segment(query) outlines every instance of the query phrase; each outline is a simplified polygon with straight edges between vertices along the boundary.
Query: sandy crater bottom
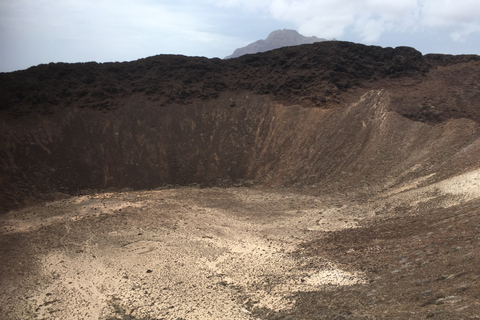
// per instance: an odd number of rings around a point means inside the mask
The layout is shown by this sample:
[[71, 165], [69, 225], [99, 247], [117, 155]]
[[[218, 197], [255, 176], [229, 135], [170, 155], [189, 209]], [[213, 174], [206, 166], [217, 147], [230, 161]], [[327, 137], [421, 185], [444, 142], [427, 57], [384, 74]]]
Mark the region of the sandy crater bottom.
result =
[[[322, 310], [344, 317], [356, 313], [358, 317], [369, 318], [390, 313], [397, 320], [440, 315], [447, 320], [465, 313], [465, 320], [478, 313], [478, 259], [480, 179], [479, 170], [474, 170], [421, 188], [416, 181], [373, 196], [315, 193], [311, 190], [248, 188], [185, 188], [132, 192], [106, 193], [74, 197], [10, 212], [0, 217], [0, 319], [264, 319], [277, 319], [277, 315], [302, 314], [308, 319], [311, 313], [322, 319]], [[344, 303], [334, 308], [327, 303]], [[363, 273], [358, 268], [371, 271]]]
[[[166, 190], [101, 194], [71, 198], [10, 213], [1, 220], [4, 237], [22, 237], [25, 241], [17, 242], [18, 250], [23, 249], [23, 258], [30, 271], [26, 274], [3, 280], [7, 295], [2, 295], [2, 311], [17, 319], [254, 319], [252, 312], [262, 308], [275, 311], [286, 310], [294, 306], [296, 292], [312, 291], [363, 283], [367, 280], [364, 275], [354, 270], [341, 270], [334, 262], [319, 258], [302, 257], [299, 247], [300, 243], [325, 231], [356, 227], [360, 220], [370, 215], [369, 211], [353, 204], [340, 205], [341, 199], [303, 195], [283, 190], [264, 190], [244, 188], [220, 189], [179, 188]], [[18, 263], [5, 270], [15, 273]]]

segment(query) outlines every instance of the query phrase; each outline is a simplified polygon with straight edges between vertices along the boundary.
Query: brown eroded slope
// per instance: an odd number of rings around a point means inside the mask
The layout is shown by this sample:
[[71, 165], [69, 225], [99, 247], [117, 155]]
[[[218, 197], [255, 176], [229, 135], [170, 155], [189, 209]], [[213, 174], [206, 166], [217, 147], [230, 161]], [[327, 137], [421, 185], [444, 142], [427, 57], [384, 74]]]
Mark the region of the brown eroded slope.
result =
[[437, 172], [444, 176], [468, 168], [476, 162], [467, 155], [452, 167], [452, 157], [475, 141], [479, 116], [478, 57], [423, 56], [412, 48], [380, 48], [341, 42], [326, 42], [288, 48], [224, 61], [178, 56], [158, 56], [128, 63], [48, 64], [0, 76], [1, 114], [0, 123], [1, 137], [1, 202], [3, 207], [18, 206], [26, 200], [61, 193], [71, 194], [86, 189], [100, 190], [129, 188], [140, 189], [189, 184], [214, 185], [227, 183], [312, 186], [339, 184], [339, 188], [355, 188], [373, 185], [381, 189], [415, 175], [425, 176]]

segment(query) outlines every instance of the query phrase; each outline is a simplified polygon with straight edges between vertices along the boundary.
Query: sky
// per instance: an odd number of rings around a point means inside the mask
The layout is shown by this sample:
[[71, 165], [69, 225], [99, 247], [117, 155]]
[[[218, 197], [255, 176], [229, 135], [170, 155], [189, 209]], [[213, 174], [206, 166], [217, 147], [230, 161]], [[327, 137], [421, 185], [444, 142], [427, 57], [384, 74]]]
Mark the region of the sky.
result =
[[260, 39], [265, 39], [271, 31], [281, 29], [293, 29], [306, 36], [347, 41], [385, 47], [411, 46], [423, 53], [470, 54], [480, 54], [480, 0], [236, 0], [18, 0], [0, 0], [0, 72], [8, 72], [50, 62], [99, 62], [130, 61], [159, 54], [176, 54], [224, 58], [238, 48]]

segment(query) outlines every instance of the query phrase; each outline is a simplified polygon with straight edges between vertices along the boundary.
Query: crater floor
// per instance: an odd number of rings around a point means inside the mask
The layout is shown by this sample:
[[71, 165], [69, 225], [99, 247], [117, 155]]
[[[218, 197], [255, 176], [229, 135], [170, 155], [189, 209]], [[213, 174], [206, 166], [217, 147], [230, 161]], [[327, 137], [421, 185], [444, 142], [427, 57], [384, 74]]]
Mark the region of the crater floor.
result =
[[408, 190], [402, 187], [368, 199], [359, 195], [315, 194], [312, 190], [241, 188], [183, 188], [146, 191], [107, 193], [73, 197], [11, 212], [1, 216], [1, 248], [4, 259], [0, 264], [1, 283], [0, 314], [2, 318], [17, 319], [330, 319], [335, 316], [356, 319], [383, 317], [398, 319], [434, 317], [474, 319], [480, 312], [478, 301], [480, 275], [478, 269], [480, 229], [479, 174], [475, 171], [426, 187]]

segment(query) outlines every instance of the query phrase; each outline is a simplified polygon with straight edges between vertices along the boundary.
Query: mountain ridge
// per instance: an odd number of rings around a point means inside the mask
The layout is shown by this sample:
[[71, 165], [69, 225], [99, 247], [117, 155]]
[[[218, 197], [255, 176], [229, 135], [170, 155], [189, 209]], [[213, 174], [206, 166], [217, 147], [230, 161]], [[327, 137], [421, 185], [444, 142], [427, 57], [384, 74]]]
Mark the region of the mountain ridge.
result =
[[326, 41], [326, 39], [320, 38], [313, 36], [307, 37], [300, 34], [295, 30], [283, 29], [271, 32], [266, 39], [262, 40], [258, 40], [243, 47], [235, 49], [233, 53], [225, 58], [226, 59], [236, 58], [246, 54], [253, 54], [267, 51], [289, 46], [295, 46], [303, 44], [311, 44], [317, 42]]

